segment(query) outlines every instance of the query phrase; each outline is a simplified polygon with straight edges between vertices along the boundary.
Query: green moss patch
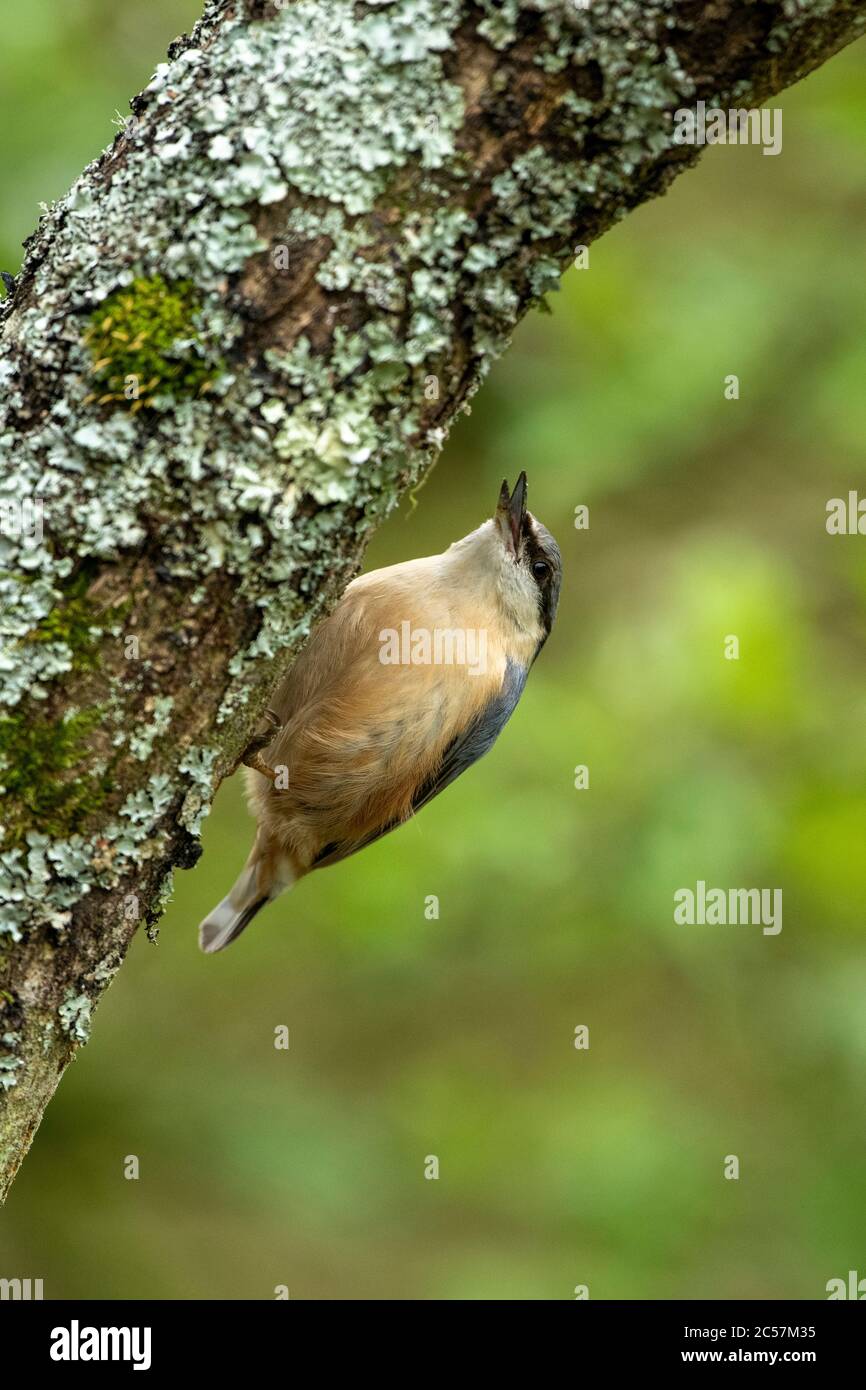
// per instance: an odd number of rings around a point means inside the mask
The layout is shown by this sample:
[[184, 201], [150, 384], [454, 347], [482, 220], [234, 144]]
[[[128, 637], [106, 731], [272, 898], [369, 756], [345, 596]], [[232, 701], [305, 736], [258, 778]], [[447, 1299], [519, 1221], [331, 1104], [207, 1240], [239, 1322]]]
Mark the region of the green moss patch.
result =
[[98, 664], [98, 644], [105, 620], [85, 596], [90, 582], [90, 570], [85, 569], [70, 584], [65, 598], [40, 620], [24, 639], [28, 643], [64, 643], [72, 651], [75, 669], [90, 669]]
[[88, 394], [87, 403], [126, 402], [133, 412], [153, 404], [155, 398], [164, 394], [176, 399], [200, 396], [210, 388], [215, 377], [224, 369], [224, 364], [209, 353], [201, 338], [198, 327], [201, 306], [195, 287], [188, 281], [169, 282], [159, 275], [148, 279], [140, 278], [109, 296], [92, 315], [83, 338], [94, 358], [91, 372], [100, 388]]
[[35, 830], [57, 837], [63, 837], [80, 830], [82, 821], [103, 803], [110, 786], [106, 776], [73, 777], [69, 775], [87, 755], [89, 737], [104, 717], [98, 707], [70, 714], [58, 720], [35, 720], [31, 717], [0, 717], [0, 784], [2, 791], [3, 844], [6, 848], [22, 841], [27, 830]]

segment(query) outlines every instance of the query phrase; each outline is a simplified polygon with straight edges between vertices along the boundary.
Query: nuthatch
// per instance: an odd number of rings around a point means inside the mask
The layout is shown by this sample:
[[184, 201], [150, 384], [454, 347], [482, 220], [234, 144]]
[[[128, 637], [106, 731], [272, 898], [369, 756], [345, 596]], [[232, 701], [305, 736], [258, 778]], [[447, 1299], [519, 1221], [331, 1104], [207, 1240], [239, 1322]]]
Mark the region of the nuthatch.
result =
[[553, 627], [561, 581], [561, 556], [554, 538], [526, 509], [526, 476], [522, 472], [511, 496], [504, 482], [494, 517], [440, 554], [375, 570], [352, 581], [334, 611], [317, 628], [273, 698], [272, 728], [248, 749], [248, 798], [259, 825], [252, 851], [231, 892], [201, 924], [199, 938], [203, 951], [217, 952], [234, 940], [262, 906], [308, 873], [346, 858], [406, 821], [489, 749], [518, 703], [531, 665]]

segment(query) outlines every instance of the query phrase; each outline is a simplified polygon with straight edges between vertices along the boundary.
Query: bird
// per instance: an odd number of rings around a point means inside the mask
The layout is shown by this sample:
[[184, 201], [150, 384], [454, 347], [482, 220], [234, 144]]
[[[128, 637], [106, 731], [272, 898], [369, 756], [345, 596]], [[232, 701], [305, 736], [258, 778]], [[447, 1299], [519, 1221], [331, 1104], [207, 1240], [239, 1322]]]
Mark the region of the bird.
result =
[[333, 611], [316, 628], [276, 692], [267, 713], [269, 722], [244, 752], [248, 802], [258, 824], [245, 867], [229, 893], [199, 926], [199, 944], [206, 954], [222, 950], [238, 937], [261, 908], [309, 873], [349, 857], [410, 819], [491, 748], [520, 699], [531, 667], [550, 634], [558, 607], [562, 570], [560, 550], [552, 534], [526, 509], [527, 475], [522, 471], [512, 492], [503, 481], [494, 515], [441, 553], [364, 573], [350, 582]]

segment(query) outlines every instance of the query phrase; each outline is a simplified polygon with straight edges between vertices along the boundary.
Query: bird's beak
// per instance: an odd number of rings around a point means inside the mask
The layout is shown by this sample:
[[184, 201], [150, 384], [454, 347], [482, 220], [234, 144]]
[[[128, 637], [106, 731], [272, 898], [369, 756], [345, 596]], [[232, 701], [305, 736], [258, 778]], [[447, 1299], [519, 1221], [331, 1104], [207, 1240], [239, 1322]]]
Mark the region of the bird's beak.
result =
[[506, 544], [510, 543], [516, 557], [518, 551], [520, 536], [526, 509], [527, 481], [525, 471], [522, 471], [510, 496], [507, 481], [503, 481], [496, 513], [496, 519], [499, 523]]

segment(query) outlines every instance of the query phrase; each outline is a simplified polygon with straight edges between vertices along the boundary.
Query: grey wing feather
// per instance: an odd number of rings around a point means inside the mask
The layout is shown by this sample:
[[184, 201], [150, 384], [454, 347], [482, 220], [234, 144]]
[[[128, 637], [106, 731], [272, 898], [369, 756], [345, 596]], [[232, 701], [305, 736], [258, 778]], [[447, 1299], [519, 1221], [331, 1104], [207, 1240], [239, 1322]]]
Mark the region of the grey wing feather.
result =
[[[518, 703], [527, 679], [528, 670], [508, 660], [504, 681], [499, 692], [465, 729], [448, 747], [435, 774], [417, 789], [412, 805], [413, 814], [421, 809], [490, 749]], [[394, 821], [358, 840], [326, 845], [314, 861], [314, 867], [325, 867], [351, 855], [398, 827], [401, 821]]]
[[449, 746], [435, 775], [419, 788], [413, 801], [413, 811], [417, 811], [435, 797], [490, 749], [518, 703], [527, 679], [528, 670], [509, 660], [500, 692]]

